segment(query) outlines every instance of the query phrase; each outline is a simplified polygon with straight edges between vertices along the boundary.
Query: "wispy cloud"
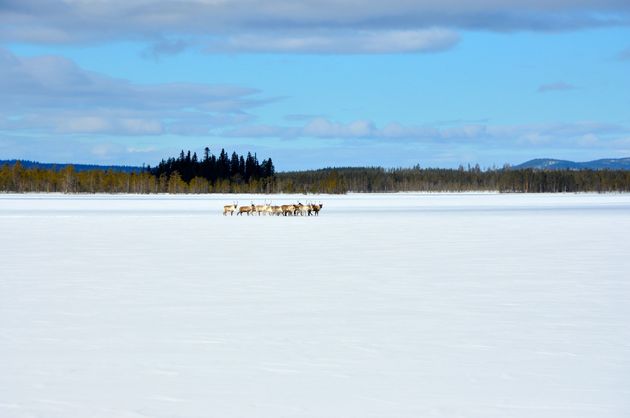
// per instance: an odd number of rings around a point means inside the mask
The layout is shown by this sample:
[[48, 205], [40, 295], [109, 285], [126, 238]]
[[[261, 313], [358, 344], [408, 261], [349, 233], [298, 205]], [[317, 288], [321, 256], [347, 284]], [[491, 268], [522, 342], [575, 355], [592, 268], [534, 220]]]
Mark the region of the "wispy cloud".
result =
[[60, 163], [91, 163], [121, 165], [141, 165], [142, 163], [155, 164], [167, 155], [173, 155], [178, 152], [177, 147], [159, 146], [137, 146], [101, 137], [79, 138], [73, 136], [65, 138], [62, 146], [57, 138], [46, 136], [31, 135], [27, 136], [0, 134], [0, 154], [2, 159], [25, 159], [43, 162]]
[[506, 144], [536, 145], [558, 143], [573, 143], [579, 146], [587, 146], [595, 144], [598, 138], [611, 138], [630, 133], [630, 129], [620, 125], [593, 122], [517, 125], [463, 124], [449, 127], [409, 125], [390, 123], [380, 127], [368, 120], [357, 120], [346, 123], [337, 122], [322, 118], [315, 118], [299, 126], [250, 125], [214, 131], [215, 135], [242, 138], [273, 138], [296, 139], [303, 138], [357, 140], [369, 140], [379, 142], [399, 141], [410, 142], [465, 142], [478, 144], [492, 142]]
[[[630, 135], [630, 127], [621, 125], [588, 121], [569, 123], [523, 124], [504, 125], [481, 123], [455, 123], [446, 127], [439, 124], [425, 125], [412, 125], [391, 123], [380, 126], [368, 120], [357, 120], [344, 123], [322, 118], [317, 118], [296, 126], [250, 125], [215, 132], [218, 138], [230, 137], [252, 142], [256, 139], [279, 138], [298, 144], [274, 148], [274, 161], [283, 162], [294, 168], [314, 167], [320, 168], [323, 160], [330, 165], [376, 165], [395, 166], [419, 164], [426, 166], [456, 166], [460, 163], [477, 163], [489, 165], [521, 162], [544, 155], [565, 156], [562, 158], [592, 159], [596, 156], [600, 157], [628, 155], [628, 139]], [[305, 154], [299, 144], [309, 144], [309, 152]], [[267, 143], [261, 139], [260, 144]]]
[[288, 114], [290, 115], [285, 115], [284, 118], [287, 121], [305, 121], [313, 119], [318, 118], [324, 117], [324, 115], [318, 114]]
[[145, 57], [154, 59], [156, 60], [163, 56], [168, 55], [175, 55], [179, 54], [183, 52], [191, 46], [190, 43], [182, 39], [163, 39], [153, 43], [147, 48], [143, 51], [142, 55]]
[[251, 121], [250, 109], [266, 104], [273, 99], [260, 97], [258, 90], [240, 86], [185, 83], [137, 84], [82, 69], [70, 60], [56, 56], [20, 57], [0, 48], [0, 90], [3, 98], [0, 102], [0, 129], [7, 131], [34, 131], [69, 134], [75, 133], [141, 135], [180, 134], [206, 134], [217, 126], [236, 125]]
[[563, 91], [574, 90], [578, 88], [576, 86], [566, 82], [560, 81], [556, 82], [543, 84], [538, 87], [537, 92], [542, 93], [552, 92], [557, 91]]
[[241, 34], [216, 39], [207, 46], [206, 51], [213, 52], [260, 52], [332, 54], [374, 54], [397, 53], [434, 52], [449, 49], [459, 41], [459, 36], [453, 31], [441, 29], [423, 30], [385, 31], [381, 30], [361, 31], [332, 31], [301, 34], [289, 33], [278, 34], [274, 33]]
[[618, 53], [617, 58], [621, 61], [630, 61], [630, 47], [627, 48], [623, 50]]

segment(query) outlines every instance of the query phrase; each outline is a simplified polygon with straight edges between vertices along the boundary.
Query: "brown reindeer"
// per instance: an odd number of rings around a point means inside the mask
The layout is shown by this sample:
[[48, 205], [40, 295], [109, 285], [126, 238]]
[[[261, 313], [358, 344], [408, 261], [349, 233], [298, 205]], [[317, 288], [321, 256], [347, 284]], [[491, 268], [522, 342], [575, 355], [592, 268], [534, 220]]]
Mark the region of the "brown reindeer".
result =
[[311, 212], [311, 206], [312, 205], [308, 204], [305, 205], [299, 202], [296, 206], [295, 212], [296, 216], [298, 214], [302, 216], [306, 215], [310, 216]]
[[269, 215], [269, 216], [274, 215], [274, 210], [272, 204], [271, 206], [271, 202], [267, 203], [263, 212], [264, 214]]
[[255, 205], [255, 207], [254, 211], [260, 216], [262, 214], [266, 214], [270, 211], [267, 209], [271, 206], [265, 201], [265, 204], [261, 205]]
[[238, 206], [238, 202], [234, 202], [234, 204], [230, 205], [225, 205], [223, 211], [223, 215], [226, 216], [228, 212], [229, 212], [231, 216], [233, 215], [236, 210]]
[[284, 216], [293, 215], [295, 214], [295, 205], [281, 205], [282, 213]]
[[241, 215], [241, 217], [243, 213], [247, 213], [248, 216], [254, 212], [255, 210], [255, 206], [252, 202], [252, 204], [248, 206], [241, 206], [237, 215]]
[[319, 211], [323, 208], [323, 204], [321, 202], [318, 204], [313, 204], [311, 205], [311, 209], [315, 216], [317, 216], [319, 215]]

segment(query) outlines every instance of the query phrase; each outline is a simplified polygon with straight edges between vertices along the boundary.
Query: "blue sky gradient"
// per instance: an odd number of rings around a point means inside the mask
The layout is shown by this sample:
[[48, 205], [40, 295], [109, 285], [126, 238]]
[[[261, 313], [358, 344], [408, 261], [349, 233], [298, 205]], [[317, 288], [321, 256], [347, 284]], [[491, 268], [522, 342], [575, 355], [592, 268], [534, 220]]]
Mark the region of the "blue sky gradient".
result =
[[[152, 164], [185, 148], [200, 151], [207, 145], [217, 154], [221, 147], [241, 152], [252, 150], [264, 157], [271, 156], [279, 169], [298, 169], [331, 166], [381, 165], [389, 167], [415, 165], [449, 167], [478, 163], [485, 167], [513, 164], [539, 157], [582, 160], [630, 156], [630, 46], [629, 8], [621, 2], [582, 2], [580, 8], [559, 0], [555, 8], [516, 2], [513, 9], [498, 8], [492, 1], [466, 2], [477, 7], [452, 18], [447, 6], [459, 6], [454, 0], [443, 6], [426, 0], [416, 6], [400, 1], [400, 15], [386, 16], [377, 3], [361, 17], [345, 11], [344, 2], [336, 2], [337, 14], [322, 12], [313, 23], [317, 2], [306, 2], [315, 8], [288, 12], [268, 6], [267, 19], [257, 21], [226, 8], [227, 23], [207, 15], [207, 25], [197, 17], [209, 7], [203, 2], [136, 1], [147, 10], [160, 10], [158, 26], [135, 10], [86, 4], [62, 13], [39, 14], [23, 4], [0, 8], [0, 22], [10, 29], [0, 32], [0, 89], [4, 90], [0, 113], [0, 159], [18, 158], [52, 162], [119, 164]], [[193, 4], [190, 12], [182, 4]], [[129, 20], [127, 25], [113, 18]]]

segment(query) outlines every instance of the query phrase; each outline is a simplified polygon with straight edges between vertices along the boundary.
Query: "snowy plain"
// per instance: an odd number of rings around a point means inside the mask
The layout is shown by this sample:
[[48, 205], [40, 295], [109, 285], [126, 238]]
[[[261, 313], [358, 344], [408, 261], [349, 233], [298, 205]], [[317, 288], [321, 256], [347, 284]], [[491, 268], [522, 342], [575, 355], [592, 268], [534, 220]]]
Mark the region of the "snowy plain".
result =
[[[0, 195], [0, 418], [206, 418], [259, 417], [358, 418], [477, 417], [622, 418], [630, 416], [630, 195], [565, 194], [553, 195], [477, 194], [410, 194], [331, 196], [132, 196]], [[311, 200], [324, 202], [320, 217], [222, 217], [221, 206], [236, 200], [245, 205], [252, 200], [275, 203]]]

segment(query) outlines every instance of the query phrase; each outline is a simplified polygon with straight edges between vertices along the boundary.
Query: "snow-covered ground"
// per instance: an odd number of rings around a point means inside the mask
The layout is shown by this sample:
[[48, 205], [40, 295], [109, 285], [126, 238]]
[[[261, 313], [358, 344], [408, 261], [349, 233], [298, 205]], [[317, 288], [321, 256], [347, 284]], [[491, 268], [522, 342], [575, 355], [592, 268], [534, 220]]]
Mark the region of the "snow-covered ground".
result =
[[630, 416], [630, 195], [395, 194], [309, 197], [275, 196], [273, 202], [320, 200], [325, 204], [320, 217], [223, 217], [219, 208], [236, 199], [247, 205], [251, 196], [118, 196], [0, 195], [0, 418], [161, 418], [304, 417], [333, 418], [474, 417], [625, 418]]

